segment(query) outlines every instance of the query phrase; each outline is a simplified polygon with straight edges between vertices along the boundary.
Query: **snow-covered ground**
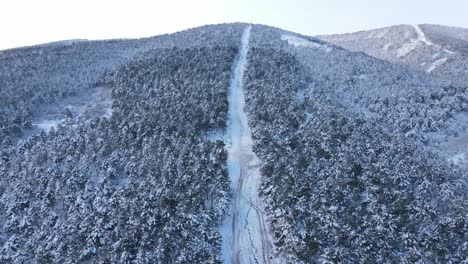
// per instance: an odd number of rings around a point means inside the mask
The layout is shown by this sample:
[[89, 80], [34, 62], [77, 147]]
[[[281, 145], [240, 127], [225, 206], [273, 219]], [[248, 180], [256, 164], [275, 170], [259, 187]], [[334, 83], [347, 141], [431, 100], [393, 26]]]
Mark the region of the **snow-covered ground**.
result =
[[416, 49], [420, 42], [414, 39], [412, 39], [397, 50], [397, 57], [399, 58], [404, 57], [414, 50]]
[[[455, 52], [451, 51], [440, 46], [430, 41], [422, 30], [419, 25], [412, 25], [412, 26], [415, 31], [417, 35], [416, 38], [411, 39], [401, 47], [397, 50], [397, 55], [399, 58], [404, 57], [417, 48], [418, 45], [425, 45], [434, 47], [440, 50], [449, 54], [455, 54]], [[431, 69], [430, 67], [427, 71], [429, 72], [433, 70], [434, 70], [437, 65], [435, 65], [435, 67]], [[438, 65], [439, 66], [444, 63], [442, 63]]]
[[434, 43], [427, 39], [426, 35], [425, 34], [421, 29], [419, 25], [413, 25], [413, 27], [418, 35], [417, 38], [418, 41], [423, 43], [429, 46], [433, 46], [446, 52], [450, 54], [455, 54], [455, 52], [451, 51], [441, 47], [441, 46]]
[[234, 195], [230, 212], [220, 228], [222, 239], [222, 257], [225, 263], [273, 263], [272, 252], [273, 246], [263, 211], [262, 201], [258, 195], [258, 190], [260, 182], [260, 170], [261, 162], [252, 149], [252, 143], [251, 131], [248, 125], [247, 115], [244, 111], [245, 99], [242, 86], [243, 75], [247, 62], [248, 45], [251, 27], [249, 25], [245, 30], [242, 36], [241, 47], [240, 51], [233, 66], [233, 77], [229, 89], [229, 103], [227, 133], [228, 169]]
[[[43, 107], [36, 115], [32, 121], [32, 127], [23, 131], [20, 139], [25, 139], [33, 134], [42, 131], [49, 132], [52, 128], [56, 128], [60, 124], [71, 118], [82, 118], [89, 119], [93, 117], [105, 117], [109, 118], [112, 114], [112, 105], [111, 88], [97, 87], [88, 95], [76, 96], [67, 98], [59, 103]], [[67, 116], [66, 111], [70, 116]]]
[[213, 130], [209, 130], [204, 133], [203, 136], [204, 139], [209, 141], [211, 142], [215, 142], [219, 140], [221, 141], [225, 141], [226, 139], [225, 131], [220, 129], [217, 129]]
[[426, 73], [430, 73], [438, 67], [442, 65], [446, 62], [447, 62], [448, 58], [442, 58], [440, 59], [439, 59], [433, 62], [430, 66], [426, 71], [428, 72]]
[[450, 162], [463, 166], [468, 166], [468, 113], [463, 112], [454, 116], [452, 121], [448, 123], [448, 127], [444, 130], [427, 134], [428, 143], [429, 147], [438, 152]]
[[326, 45], [303, 38], [295, 36], [289, 35], [281, 35], [281, 40], [287, 41], [289, 45], [292, 45], [298, 47], [306, 47], [310, 48], [321, 49], [327, 52], [331, 52], [332, 48]]
[[424, 32], [421, 29], [419, 25], [412, 25], [415, 30], [417, 34], [417, 40], [426, 44], [430, 46], [435, 45], [427, 39]]
[[456, 136], [448, 137], [446, 141], [442, 142], [439, 146], [442, 151], [447, 154], [448, 160], [456, 164], [462, 164], [466, 165], [468, 160], [468, 131], [466, 130]]

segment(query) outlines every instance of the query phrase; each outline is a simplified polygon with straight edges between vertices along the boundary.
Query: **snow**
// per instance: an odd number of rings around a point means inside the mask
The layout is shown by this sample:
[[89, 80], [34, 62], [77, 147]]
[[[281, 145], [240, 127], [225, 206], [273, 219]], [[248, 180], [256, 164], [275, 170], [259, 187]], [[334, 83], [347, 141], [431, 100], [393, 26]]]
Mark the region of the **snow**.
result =
[[69, 39], [71, 40], [66, 40], [51, 42], [38, 45], [37, 46], [45, 47], [52, 46], [69, 46], [78, 43], [85, 42], [89, 41], [86, 39]]
[[421, 29], [419, 25], [413, 25], [413, 27], [415, 30], [417, 34], [417, 40], [429, 46], [433, 46], [446, 52], [452, 54], [456, 54], [455, 52], [451, 51], [441, 47], [441, 46], [434, 43], [427, 39], [427, 38], [425, 34]]
[[58, 125], [64, 121], [64, 119], [56, 120], [53, 119], [49, 120], [45, 119], [47, 120], [41, 120], [36, 123], [32, 123], [32, 126], [40, 129], [46, 131], [44, 132], [49, 132], [52, 128], [56, 128]]
[[118, 189], [122, 189], [123, 188], [127, 185], [128, 185], [129, 180], [128, 177], [124, 176], [119, 178], [118, 178], [116, 182], [116, 186]]
[[458, 165], [468, 166], [468, 113], [462, 112], [453, 117], [453, 120], [448, 123], [445, 129], [427, 134], [426, 137], [428, 139], [428, 143], [429, 147], [444, 156], [448, 161]]
[[383, 38], [388, 32], [388, 30], [386, 29], [384, 30], [382, 30], [377, 33], [376, 37], [379, 38]]
[[68, 118], [64, 113], [66, 109], [70, 110], [74, 118], [83, 118], [87, 121], [93, 117], [103, 117], [110, 118], [112, 114], [112, 106], [113, 102], [110, 88], [100, 87], [96, 87], [89, 95], [69, 97], [62, 100], [61, 102], [43, 107], [38, 111], [32, 121], [32, 127], [28, 129], [24, 129], [22, 132], [22, 136], [18, 140], [27, 138], [32, 135], [41, 131], [49, 132], [53, 128], [57, 128], [58, 125], [65, 122]]
[[415, 30], [417, 34], [417, 40], [424, 43], [429, 46], [433, 46], [434, 44], [427, 39], [425, 34], [421, 29], [419, 25], [412, 25]]
[[388, 32], [388, 30], [380, 29], [376, 29], [378, 30], [373, 30], [369, 31], [369, 33], [366, 37], [366, 39], [375, 39], [375, 38], [379, 39], [384, 37]]
[[455, 52], [451, 51], [440, 46], [432, 42], [427, 38], [425, 33], [422, 30], [419, 25], [412, 25], [417, 35], [416, 38], [412, 38], [400, 48], [397, 50], [397, 54], [398, 58], [404, 57], [406, 56], [411, 52], [416, 49], [417, 46], [422, 44], [425, 45], [434, 47], [440, 50], [450, 54], [456, 54]]
[[305, 118], [305, 122], [304, 122], [305, 124], [309, 123], [311, 116], [312, 118], [312, 113], [308, 112], [310, 111], [306, 111], [304, 112]]
[[418, 45], [420, 44], [417, 40], [413, 39], [409, 42], [405, 43], [402, 47], [397, 50], [397, 57], [399, 58], [404, 57], [410, 53], [411, 51], [415, 50]]
[[383, 51], [385, 52], [388, 52], [390, 47], [391, 47], [392, 44], [391, 43], [387, 43], [389, 44], [385, 44], [383, 47]]
[[252, 149], [253, 142], [247, 116], [244, 111], [245, 99], [242, 88], [243, 75], [247, 62], [247, 56], [251, 25], [245, 29], [242, 37], [241, 48], [232, 70], [232, 78], [229, 90], [228, 102], [229, 102], [227, 131], [228, 171], [234, 195], [229, 214], [219, 229], [222, 236], [222, 257], [225, 263], [272, 263], [272, 249], [273, 245], [270, 238], [269, 230], [266, 224], [262, 201], [258, 195], [258, 190], [260, 182], [260, 170], [261, 162]]
[[289, 35], [281, 35], [281, 40], [287, 41], [289, 45], [292, 45], [298, 47], [305, 47], [319, 49], [323, 50], [327, 52], [331, 52], [332, 48], [326, 45], [303, 38], [295, 36]]
[[205, 140], [212, 142], [215, 142], [219, 140], [221, 141], [225, 141], [225, 138], [226, 136], [224, 131], [219, 129], [215, 129], [213, 130], [209, 130], [204, 133], [204, 136]]
[[466, 159], [468, 152], [468, 130], [464, 130], [464, 131], [454, 137], [448, 137], [446, 141], [441, 144], [443, 146], [441, 146], [444, 152], [448, 154], [448, 160], [456, 164], [458, 164], [465, 163], [467, 159]]
[[302, 88], [300, 88], [296, 93], [296, 99], [300, 102], [304, 102], [305, 96], [305, 90]]
[[455, 154], [448, 158], [449, 161], [455, 164], [459, 164], [463, 162], [466, 162], [467, 157], [466, 153], [459, 153]]
[[426, 71], [429, 73], [430, 73], [438, 67], [444, 64], [448, 59], [449, 58], [441, 58], [443, 59], [439, 59], [433, 62], [430, 66]]

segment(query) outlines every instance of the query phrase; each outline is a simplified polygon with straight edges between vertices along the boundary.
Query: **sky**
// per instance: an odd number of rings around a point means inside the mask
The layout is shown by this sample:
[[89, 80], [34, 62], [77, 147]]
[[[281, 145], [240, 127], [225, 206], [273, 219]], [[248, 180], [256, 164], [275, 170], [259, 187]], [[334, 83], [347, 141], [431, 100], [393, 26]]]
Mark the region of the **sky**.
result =
[[344, 33], [399, 24], [416, 24], [429, 23], [468, 28], [468, 0], [283, 0], [170, 0], [166, 1], [154, 0], [133, 0], [129, 1], [113, 0], [0, 0], [0, 50], [69, 39], [100, 39], [148, 37], [165, 33], [170, 33], [202, 25], [229, 22], [245, 22], [265, 24], [308, 35]]

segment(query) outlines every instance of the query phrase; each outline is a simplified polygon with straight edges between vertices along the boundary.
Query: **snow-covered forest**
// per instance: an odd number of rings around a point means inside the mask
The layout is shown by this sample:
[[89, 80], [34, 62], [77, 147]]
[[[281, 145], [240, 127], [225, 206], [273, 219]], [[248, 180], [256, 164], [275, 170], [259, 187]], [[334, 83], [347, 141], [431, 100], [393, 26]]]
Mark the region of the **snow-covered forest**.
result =
[[[441, 146], [448, 143], [447, 138], [467, 134], [466, 127], [454, 124], [468, 112], [468, 95], [465, 88], [451, 82], [370, 57], [360, 52], [351, 52], [320, 40], [265, 26], [235, 23], [202, 27], [147, 39], [70, 43], [10, 50], [0, 53], [0, 248], [0, 263], [232, 263], [245, 258], [226, 254], [232, 234], [224, 232], [233, 219], [242, 219], [236, 230], [245, 237], [261, 230], [271, 241], [252, 239], [252, 259], [262, 263], [437, 263], [464, 263], [468, 254], [467, 237], [468, 225], [467, 168], [464, 162], [454, 163]], [[247, 178], [237, 194], [231, 164], [239, 154], [238, 169], [244, 169]], [[243, 143], [235, 144], [229, 121], [233, 116], [241, 119]], [[261, 209], [255, 213], [264, 221], [250, 222], [234, 214]], [[36, 121], [51, 115], [60, 122], [41, 130]], [[91, 111], [83, 116], [80, 109], [102, 102], [110, 111]], [[266, 229], [258, 230], [258, 223]]]
[[288, 258], [290, 263], [391, 262], [415, 263], [462, 262], [467, 256], [466, 239], [466, 171], [454, 166], [426, 147], [424, 140], [425, 132], [441, 130], [454, 114], [466, 110], [467, 96], [465, 92], [422, 75], [411, 73], [399, 67], [376, 60], [359, 53], [353, 53], [337, 48], [330, 52], [319, 47], [324, 43], [315, 39], [308, 39], [318, 45], [295, 46], [285, 41], [280, 42], [281, 34], [275, 29], [257, 27], [252, 33], [252, 42], [257, 44], [251, 48], [245, 86], [256, 152], [263, 161], [261, 193], [265, 200], [277, 246]]
[[[138, 54], [127, 63], [102, 75], [97, 81], [83, 81], [87, 86], [96, 82], [112, 89], [113, 104], [111, 118], [99, 117], [62, 124], [47, 133], [43, 131], [17, 143], [3, 145], [1, 154], [0, 203], [0, 262], [70, 263], [76, 261], [82, 263], [128, 263], [134, 261], [140, 263], [219, 263], [220, 236], [216, 228], [222, 221], [229, 205], [230, 193], [226, 165], [227, 155], [222, 141], [211, 142], [205, 137], [207, 132], [225, 127], [227, 112], [227, 91], [232, 63], [237, 52], [237, 41], [229, 44], [229, 34], [234, 34], [236, 41], [242, 32], [233, 25], [222, 32], [227, 37], [214, 39], [218, 42], [187, 42], [187, 48], [160, 48]], [[56, 102], [61, 98], [52, 96]], [[200, 28], [197, 34], [204, 34]]]

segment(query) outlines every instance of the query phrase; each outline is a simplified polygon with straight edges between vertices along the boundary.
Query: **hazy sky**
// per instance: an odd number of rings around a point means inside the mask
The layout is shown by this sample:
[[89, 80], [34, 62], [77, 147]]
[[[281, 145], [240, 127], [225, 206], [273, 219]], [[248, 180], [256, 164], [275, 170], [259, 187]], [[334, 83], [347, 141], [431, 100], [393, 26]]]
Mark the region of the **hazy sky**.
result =
[[429, 23], [463, 27], [468, 28], [468, 0], [318, 0], [234, 0], [230, 1], [216, 0], [170, 0], [166, 1], [154, 0], [133, 0], [129, 1], [111, 0], [0, 0], [0, 49], [16, 47], [67, 39], [90, 39], [133, 38], [150, 36], [172, 32], [201, 25], [225, 22], [249, 22], [266, 24], [309, 35], [343, 33], [398, 24], [414, 24]]

